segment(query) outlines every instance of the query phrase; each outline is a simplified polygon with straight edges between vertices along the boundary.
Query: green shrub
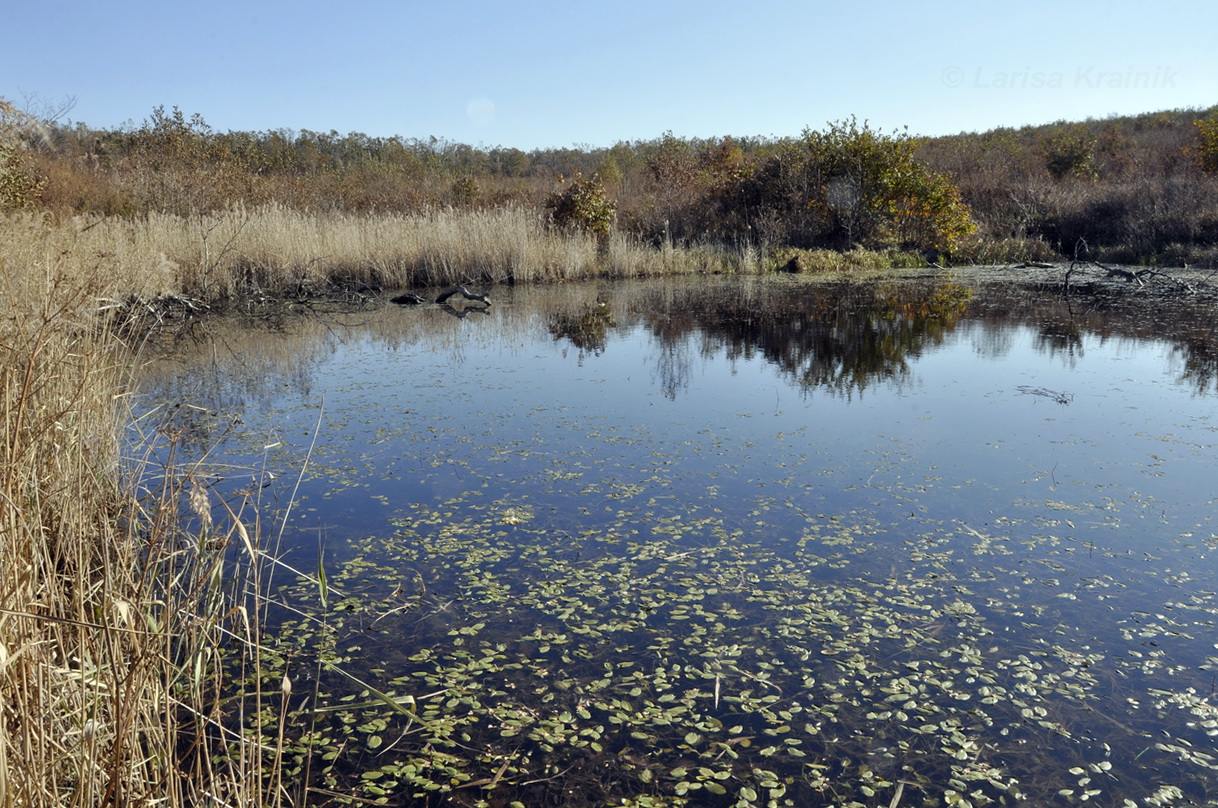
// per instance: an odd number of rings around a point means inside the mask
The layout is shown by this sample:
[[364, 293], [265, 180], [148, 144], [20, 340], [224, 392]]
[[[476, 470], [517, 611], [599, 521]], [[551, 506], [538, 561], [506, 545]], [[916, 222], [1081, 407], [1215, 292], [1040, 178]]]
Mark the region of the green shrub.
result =
[[463, 208], [475, 206], [480, 196], [480, 190], [475, 179], [467, 176], [455, 179], [451, 186], [450, 193], [454, 207]]
[[896, 195], [890, 209], [898, 245], [936, 251], [949, 255], [955, 252], [964, 237], [976, 231], [969, 208], [963, 201], [957, 188], [944, 176], [926, 172], [920, 176], [907, 178], [910, 186]]
[[1052, 136], [1046, 144], [1045, 151], [1046, 167], [1051, 175], [1058, 180], [1071, 176], [1094, 179], [1098, 176], [1095, 163], [1096, 138], [1081, 126], [1068, 128]]
[[45, 183], [36, 173], [23, 144], [23, 138], [32, 129], [37, 128], [37, 122], [28, 115], [18, 110], [0, 97], [0, 210], [31, 207], [36, 203]]
[[569, 182], [560, 180], [566, 187], [550, 195], [545, 204], [554, 225], [562, 229], [575, 230], [606, 238], [611, 230], [616, 210], [615, 204], [607, 198], [605, 189], [598, 175], [593, 175], [589, 180], [582, 180], [577, 173]]
[[45, 182], [34, 174], [27, 155], [17, 147], [0, 142], [0, 209], [20, 209], [34, 206], [37, 202]]
[[1218, 110], [1206, 118], [1193, 121], [1196, 131], [1196, 141], [1190, 150], [1197, 159], [1203, 171], [1210, 174], [1218, 174]]
[[935, 249], [949, 254], [961, 238], [974, 230], [972, 219], [955, 186], [945, 176], [931, 171], [915, 156], [920, 142], [905, 133], [885, 135], [853, 120], [831, 124], [824, 132], [805, 130], [801, 140], [775, 149], [756, 171], [743, 175], [738, 187], [730, 189], [730, 206], [748, 206], [746, 219], [769, 240], [801, 247], [870, 248]]

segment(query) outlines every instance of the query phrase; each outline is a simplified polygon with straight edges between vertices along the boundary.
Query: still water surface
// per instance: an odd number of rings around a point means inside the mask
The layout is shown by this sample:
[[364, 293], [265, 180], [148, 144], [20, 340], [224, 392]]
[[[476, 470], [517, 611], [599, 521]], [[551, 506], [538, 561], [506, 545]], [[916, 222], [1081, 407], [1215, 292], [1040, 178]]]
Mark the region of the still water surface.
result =
[[[285, 322], [280, 328], [220, 327], [150, 366], [144, 400], [188, 403], [168, 425], [192, 449], [212, 448], [206, 467], [213, 498], [256, 498], [269, 524], [285, 519], [281, 555], [300, 570], [326, 569], [327, 589], [285, 576], [275, 598], [308, 616], [285, 610], [268, 683], [289, 675], [316, 697], [294, 718], [295, 774], [312, 749], [311, 778], [325, 791], [397, 804], [777, 805], [1218, 804], [1216, 447], [1218, 431], [1213, 312], [1177, 304], [1124, 306], [927, 281], [840, 286], [793, 281], [707, 279], [496, 290], [489, 311], [394, 307]], [[318, 656], [335, 666], [313, 682]]]

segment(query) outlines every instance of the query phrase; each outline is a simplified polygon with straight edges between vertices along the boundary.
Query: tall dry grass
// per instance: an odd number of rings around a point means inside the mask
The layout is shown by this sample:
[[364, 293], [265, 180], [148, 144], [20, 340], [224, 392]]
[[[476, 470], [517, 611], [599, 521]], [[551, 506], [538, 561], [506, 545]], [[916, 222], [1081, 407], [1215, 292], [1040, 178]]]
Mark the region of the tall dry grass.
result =
[[[132, 357], [114, 336], [97, 301], [116, 289], [109, 258], [52, 250], [46, 242], [41, 255], [0, 254], [0, 290], [6, 305], [0, 321], [0, 806], [265, 805], [282, 799], [264, 762], [273, 752], [248, 745], [236, 734], [222, 698], [232, 694], [218, 660], [225, 644], [256, 661], [259, 612], [250, 587], [262, 558], [255, 520], [247, 526], [240, 506], [211, 502], [196, 467], [178, 463], [175, 437], [141, 425], [157, 421], [155, 413], [134, 421], [145, 433], [145, 456], [123, 459], [121, 433], [132, 418], [125, 396]], [[234, 574], [225, 547], [245, 546], [250, 563]], [[238, 706], [262, 709], [264, 697], [255, 687]], [[213, 756], [219, 748], [233, 752], [227, 759]]]
[[187, 216], [153, 213], [138, 218], [96, 217], [52, 219], [36, 214], [14, 214], [0, 219], [0, 234], [12, 262], [25, 266], [53, 256], [70, 272], [83, 273], [104, 265], [96, 292], [98, 299], [119, 300], [133, 295], [143, 299], [182, 295], [208, 303], [229, 301], [251, 293], [289, 295], [335, 287], [402, 288], [472, 283], [558, 282], [591, 277], [631, 277], [716, 271], [760, 271], [762, 258], [755, 252], [711, 245], [680, 248], [647, 246], [619, 232], [603, 243], [589, 235], [555, 231], [538, 215], [516, 207], [476, 210], [438, 210], [427, 214], [303, 212], [275, 204], [250, 209], [238, 206], [222, 212]]
[[145, 754], [125, 730], [137, 722], [124, 696], [141, 677], [139, 626], [132, 611], [132, 544], [123, 540], [118, 523], [117, 459], [118, 411], [114, 395], [121, 385], [121, 370], [110, 351], [93, 343], [87, 308], [91, 287], [50, 270], [22, 273], [0, 258], [7, 309], [0, 330], [0, 612], [0, 805], [60, 804], [66, 794], [79, 804], [103, 803], [141, 779], [137, 771]]

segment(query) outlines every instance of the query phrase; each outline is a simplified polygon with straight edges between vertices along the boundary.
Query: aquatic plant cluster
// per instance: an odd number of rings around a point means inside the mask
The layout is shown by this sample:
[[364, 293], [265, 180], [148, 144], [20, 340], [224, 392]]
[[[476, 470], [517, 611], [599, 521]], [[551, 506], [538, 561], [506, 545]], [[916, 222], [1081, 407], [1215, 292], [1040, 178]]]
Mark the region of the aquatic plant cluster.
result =
[[458, 805], [861, 805], [897, 803], [915, 805], [1064, 804], [1146, 799], [1143, 766], [1193, 799], [1209, 797], [1218, 762], [1211, 750], [1218, 719], [1206, 682], [1179, 654], [1184, 643], [1214, 631], [1214, 594], [1197, 595], [1110, 626], [1125, 640], [1126, 654], [1111, 655], [1075, 617], [1082, 609], [1102, 611], [1111, 591], [1140, 584], [1095, 566], [1077, 579], [1062, 564], [1087, 566], [1077, 542], [1055, 535], [1015, 540], [1016, 525], [987, 535], [962, 524], [902, 531], [903, 537], [862, 514], [803, 514], [789, 502], [755, 507], [748, 530], [730, 526], [712, 507], [661, 517], [641, 490], [622, 489], [616, 518], [606, 527], [571, 535], [536, 517], [529, 503], [480, 505], [475, 497], [417, 510], [393, 535], [356, 542], [356, 554], [329, 571], [327, 604], [316, 587], [295, 587], [286, 600], [309, 616], [285, 621], [267, 677], [309, 679], [315, 657], [322, 673], [292, 724], [298, 729], [289, 775], [304, 771], [310, 756], [328, 791], [366, 799], [436, 799]]

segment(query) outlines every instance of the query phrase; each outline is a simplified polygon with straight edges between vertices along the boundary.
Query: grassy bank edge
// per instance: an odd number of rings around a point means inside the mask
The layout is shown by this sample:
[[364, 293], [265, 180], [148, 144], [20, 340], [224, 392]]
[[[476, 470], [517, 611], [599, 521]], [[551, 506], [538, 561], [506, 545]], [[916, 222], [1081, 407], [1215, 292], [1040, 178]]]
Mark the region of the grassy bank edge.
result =
[[[247, 722], [244, 711], [260, 712], [286, 695], [261, 693], [257, 677], [237, 683], [220, 666], [221, 651], [250, 669], [258, 669], [262, 568], [269, 561], [254, 501], [220, 502], [208, 491], [195, 463], [184, 461], [164, 413], [133, 411], [129, 394], [139, 353], [119, 337], [121, 309], [107, 304], [110, 295], [124, 292], [124, 268], [109, 255], [52, 246], [56, 233], [20, 222], [40, 243], [0, 253], [0, 436], [0, 806], [277, 805], [288, 796], [268, 762], [276, 754], [231, 733], [221, 714]], [[242, 552], [241, 563], [234, 562], [230, 547]]]
[[468, 284], [549, 283], [595, 278], [629, 278], [717, 273], [757, 274], [780, 269], [816, 272], [926, 265], [921, 255], [896, 251], [768, 250], [758, 246], [728, 247], [718, 243], [680, 245], [644, 243], [618, 232], [603, 238], [549, 227], [544, 217], [516, 206], [484, 210], [439, 210], [424, 214], [304, 213], [273, 204], [251, 210], [238, 206], [220, 213], [188, 216], [153, 214], [138, 218], [98, 217], [51, 218], [35, 214], [12, 214], [0, 218], [0, 241], [7, 245], [1, 258], [9, 274], [36, 271], [72, 278], [99, 276], [94, 294], [100, 306], [116, 306], [128, 301], [180, 297], [205, 306], [221, 308], [235, 301], [259, 297], [296, 298], [338, 290], [375, 291]]

